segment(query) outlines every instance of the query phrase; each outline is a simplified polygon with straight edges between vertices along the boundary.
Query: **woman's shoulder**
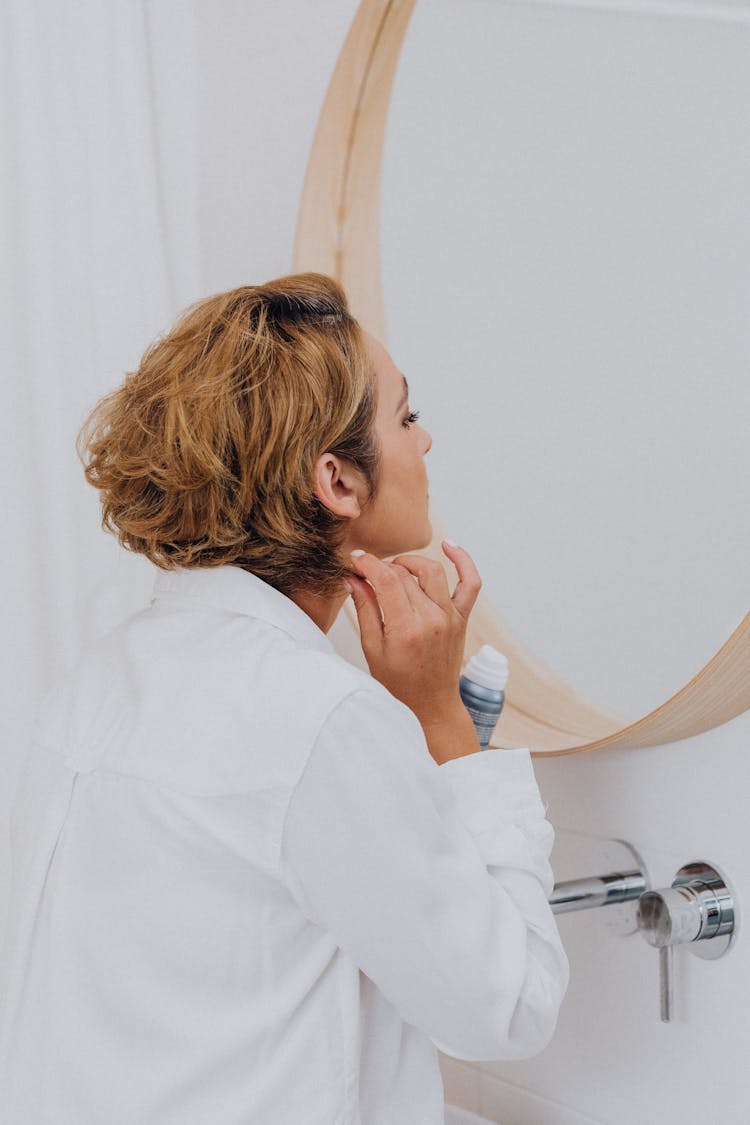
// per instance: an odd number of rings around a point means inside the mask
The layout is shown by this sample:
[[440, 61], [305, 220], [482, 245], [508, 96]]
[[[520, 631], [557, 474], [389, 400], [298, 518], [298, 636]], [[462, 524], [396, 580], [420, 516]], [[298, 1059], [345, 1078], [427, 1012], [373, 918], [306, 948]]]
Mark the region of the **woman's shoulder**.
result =
[[251, 789], [295, 786], [320, 728], [343, 701], [356, 692], [397, 703], [376, 680], [335, 652], [306, 647], [270, 623], [247, 617], [217, 614], [199, 626], [191, 619], [176, 615], [166, 628], [146, 615], [136, 615], [89, 644], [45, 697], [36, 717], [35, 739], [58, 751], [74, 769], [107, 769], [193, 795], [219, 795]]

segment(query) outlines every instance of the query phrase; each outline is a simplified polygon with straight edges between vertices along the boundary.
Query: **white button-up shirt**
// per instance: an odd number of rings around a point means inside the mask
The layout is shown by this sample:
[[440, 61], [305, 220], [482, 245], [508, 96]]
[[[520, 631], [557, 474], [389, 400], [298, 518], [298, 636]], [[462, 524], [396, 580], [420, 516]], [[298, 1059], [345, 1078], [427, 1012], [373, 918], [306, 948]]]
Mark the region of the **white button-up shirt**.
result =
[[552, 1036], [569, 969], [548, 900], [554, 882], [548, 859], [553, 839], [527, 749], [485, 751], [436, 765], [416, 716], [374, 679], [339, 656], [328, 638], [294, 602], [255, 576], [233, 565], [157, 574], [152, 602], [91, 646], [44, 700], [16, 798], [12, 828], [13, 884], [6, 936], [0, 1058], [0, 1118], [4, 1125], [439, 1125], [445, 1117], [437, 1050], [462, 1060], [519, 1059], [539, 1052]]

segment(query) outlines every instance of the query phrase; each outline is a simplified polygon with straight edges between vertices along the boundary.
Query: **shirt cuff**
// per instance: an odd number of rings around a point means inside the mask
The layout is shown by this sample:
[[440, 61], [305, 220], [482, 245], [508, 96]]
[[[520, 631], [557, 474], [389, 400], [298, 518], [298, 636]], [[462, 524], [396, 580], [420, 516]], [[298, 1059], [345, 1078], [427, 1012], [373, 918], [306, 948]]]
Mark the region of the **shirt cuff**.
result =
[[464, 823], [475, 836], [501, 824], [523, 824], [546, 817], [546, 808], [542, 802], [532, 763], [530, 749], [523, 747], [514, 749], [490, 749], [449, 760], [439, 766], [441, 776], [446, 777], [452, 789]]

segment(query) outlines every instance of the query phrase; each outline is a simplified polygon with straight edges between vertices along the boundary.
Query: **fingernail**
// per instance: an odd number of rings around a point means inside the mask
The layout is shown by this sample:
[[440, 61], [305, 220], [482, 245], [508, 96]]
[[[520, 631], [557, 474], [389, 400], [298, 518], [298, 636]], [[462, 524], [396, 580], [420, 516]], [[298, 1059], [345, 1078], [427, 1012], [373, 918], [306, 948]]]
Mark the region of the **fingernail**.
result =
[[351, 552], [351, 556], [356, 557], [361, 556], [365, 554], [365, 551], [360, 549], [356, 549]]
[[350, 582], [345, 580], [344, 584], [345, 588], [350, 595], [353, 591], [353, 588]]
[[452, 547], [458, 547], [458, 544], [454, 541], [451, 539], [447, 538], [443, 540], [446, 544]]

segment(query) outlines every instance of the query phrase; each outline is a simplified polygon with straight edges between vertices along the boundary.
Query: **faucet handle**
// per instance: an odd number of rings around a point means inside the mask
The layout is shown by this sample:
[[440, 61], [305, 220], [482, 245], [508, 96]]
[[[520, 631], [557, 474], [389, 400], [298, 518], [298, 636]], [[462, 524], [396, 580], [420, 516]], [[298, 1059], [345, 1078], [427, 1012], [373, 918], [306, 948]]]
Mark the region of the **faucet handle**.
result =
[[691, 951], [704, 958], [715, 959], [728, 951], [736, 935], [736, 909], [735, 898], [723, 876], [714, 866], [700, 861], [684, 865], [678, 872], [670, 888], [648, 891], [640, 896], [636, 916], [638, 929], [648, 943], [659, 949], [661, 1020], [667, 1022], [671, 1017], [673, 991], [672, 976], [672, 950], [676, 944], [687, 944]]
[[660, 1017], [663, 1022], [669, 1022], [672, 1016], [674, 992], [673, 953], [674, 945], [699, 940], [703, 918], [696, 887], [671, 887], [673, 888], [646, 892], [639, 898], [636, 917], [639, 931], [648, 943], [659, 950], [659, 975]]
[[700, 892], [696, 886], [676, 886], [667, 889], [646, 891], [639, 899], [637, 911], [638, 930], [651, 946], [662, 948], [700, 939], [705, 917], [701, 907]]

